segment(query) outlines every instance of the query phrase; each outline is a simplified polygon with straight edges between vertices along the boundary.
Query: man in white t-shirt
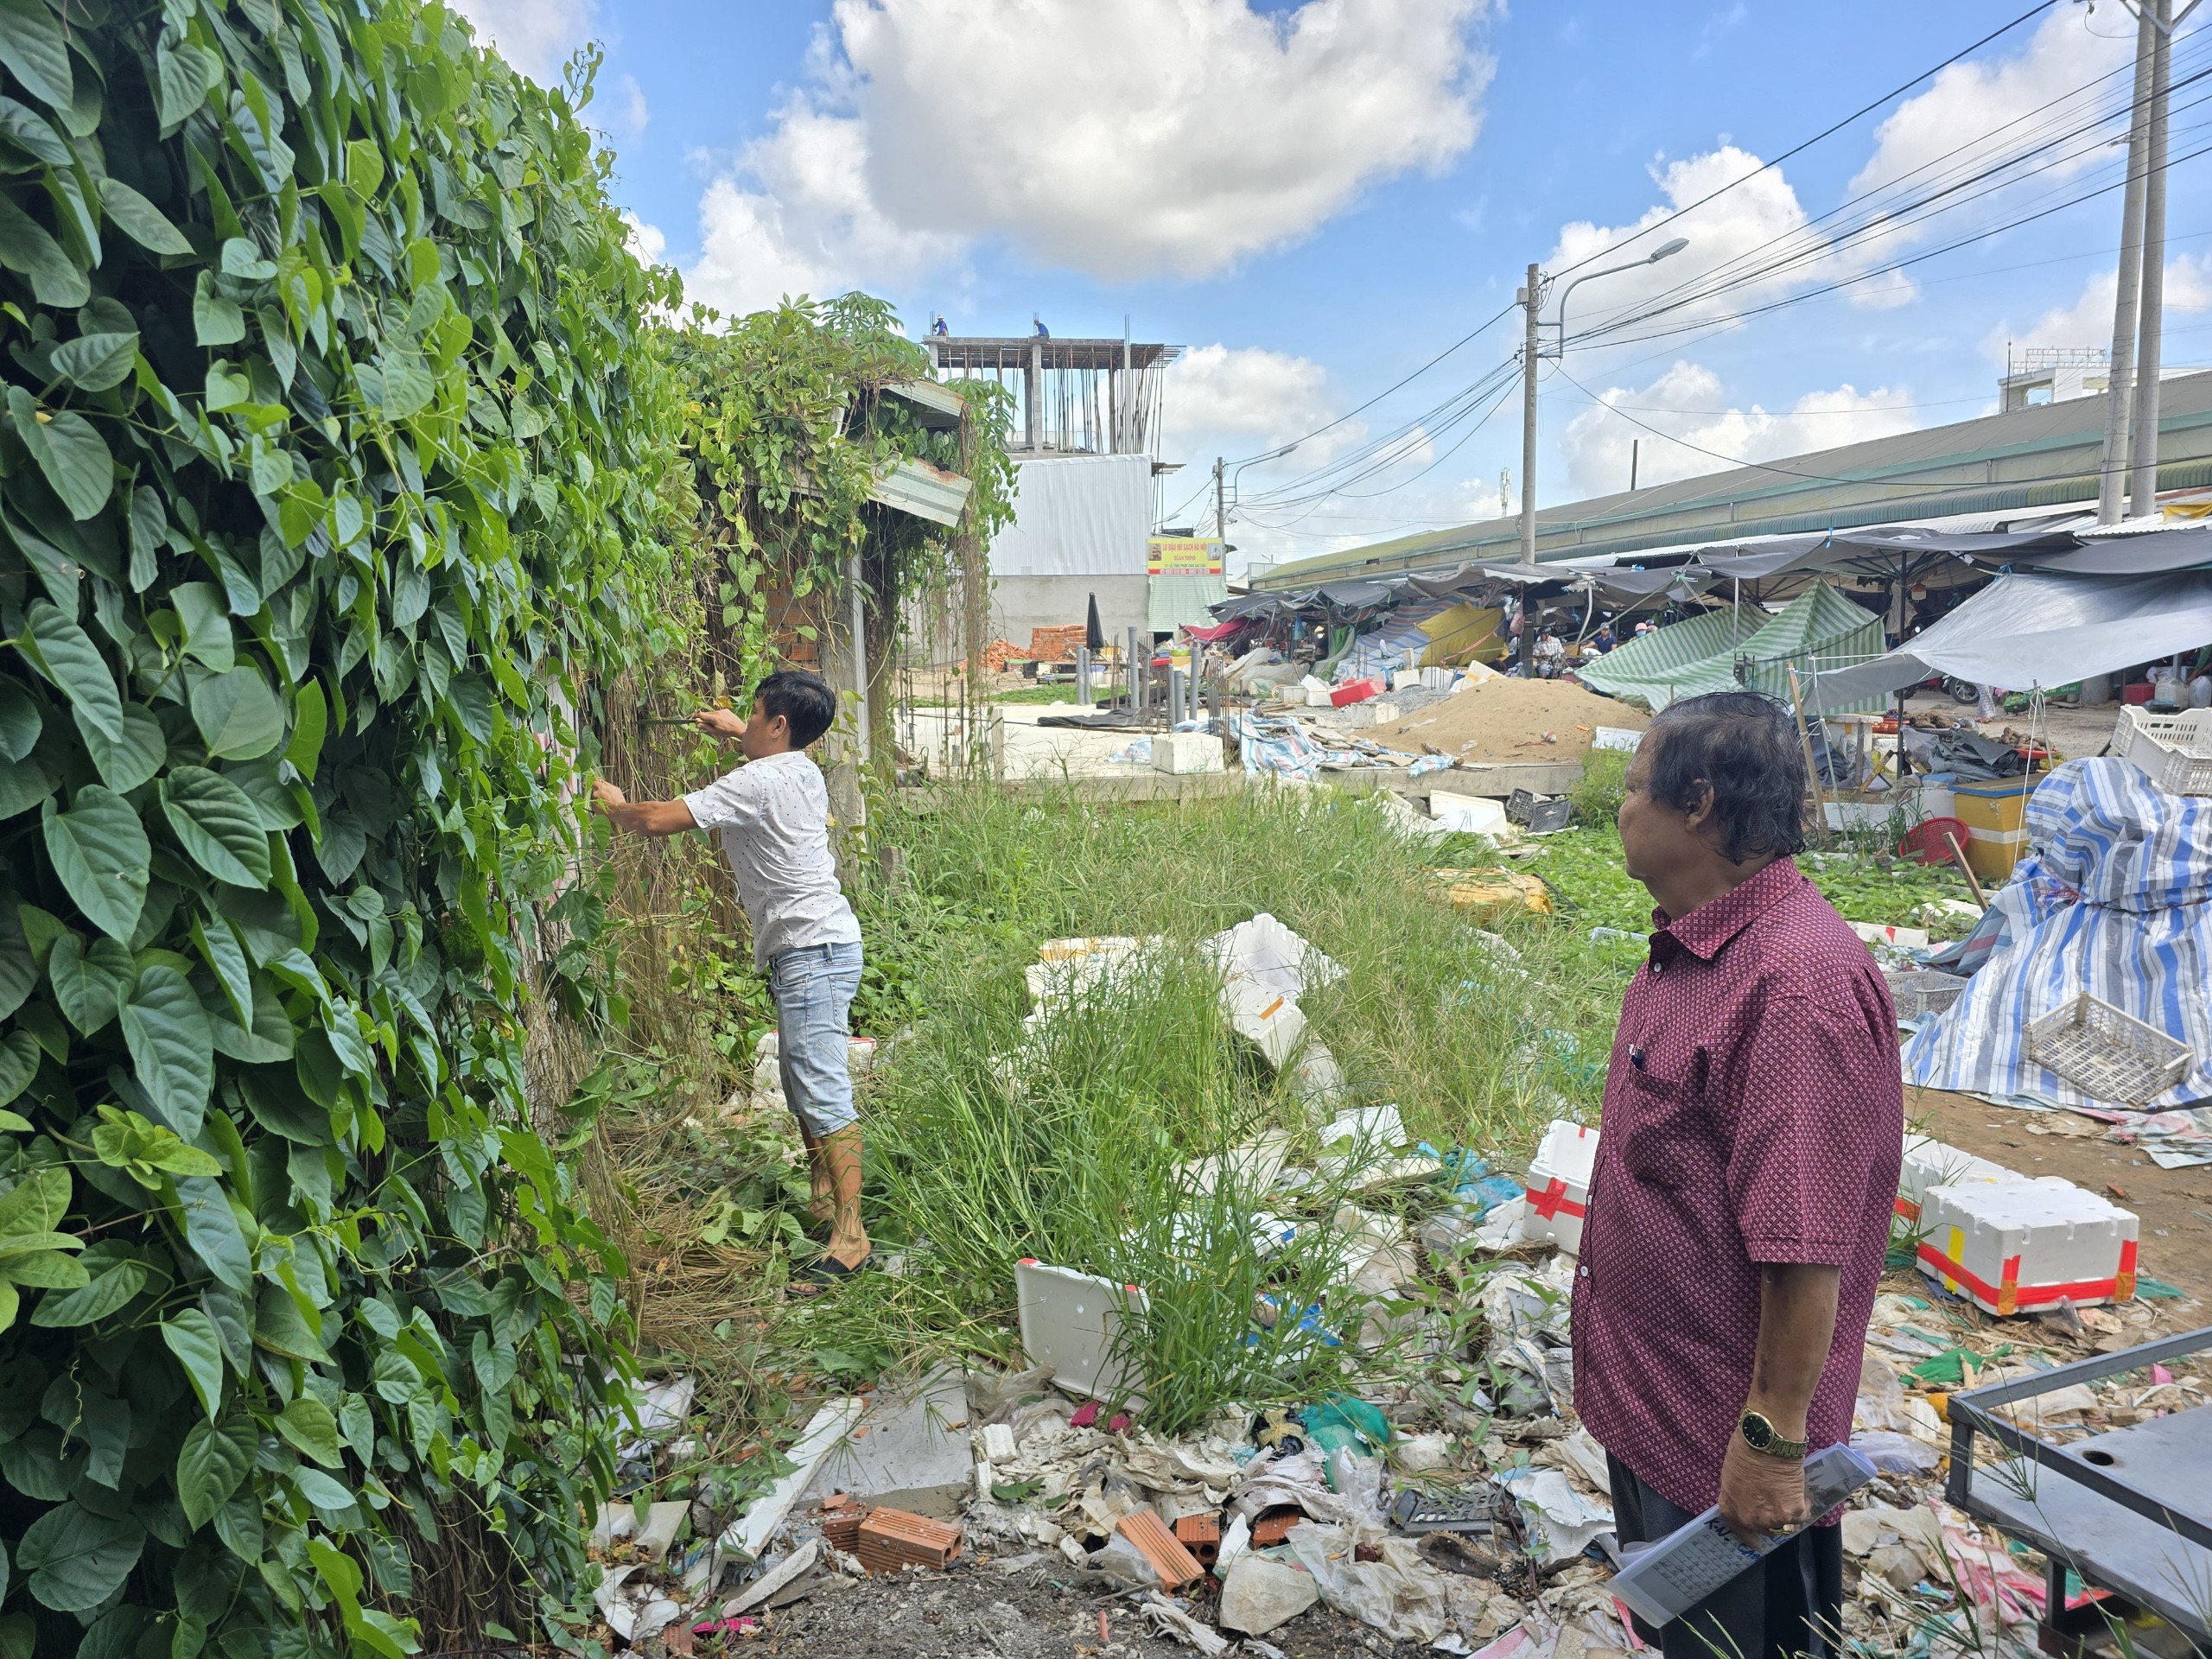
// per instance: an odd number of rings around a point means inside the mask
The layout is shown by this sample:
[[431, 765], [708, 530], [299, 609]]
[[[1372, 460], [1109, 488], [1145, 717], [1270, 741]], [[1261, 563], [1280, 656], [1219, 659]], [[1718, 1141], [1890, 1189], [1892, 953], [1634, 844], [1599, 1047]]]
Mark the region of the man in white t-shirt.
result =
[[817, 1218], [831, 1222], [831, 1236], [809, 1276], [828, 1282], [863, 1267], [872, 1249], [860, 1212], [863, 1146], [847, 1062], [849, 1008], [859, 985], [862, 965], [861, 930], [839, 885], [828, 841], [829, 801], [821, 771], [804, 750], [828, 729], [836, 715], [836, 693], [814, 674], [783, 670], [761, 682], [749, 720], [723, 709], [702, 709], [692, 718], [702, 730], [738, 741], [747, 763], [676, 801], [629, 803], [617, 787], [601, 779], [593, 785], [600, 807], [619, 829], [661, 837], [699, 828], [716, 832], [753, 931], [756, 963], [767, 971], [778, 1012], [779, 1063], [784, 1090], [809, 1149]]

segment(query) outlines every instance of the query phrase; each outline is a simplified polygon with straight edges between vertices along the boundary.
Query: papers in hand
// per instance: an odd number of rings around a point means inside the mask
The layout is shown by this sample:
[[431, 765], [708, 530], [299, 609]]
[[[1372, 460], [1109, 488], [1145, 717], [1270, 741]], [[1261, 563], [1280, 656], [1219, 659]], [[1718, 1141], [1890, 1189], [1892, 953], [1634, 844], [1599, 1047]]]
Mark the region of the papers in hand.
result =
[[[1662, 1625], [1721, 1588], [1795, 1534], [1774, 1535], [1756, 1548], [1745, 1545], [1720, 1518], [1716, 1504], [1662, 1540], [1633, 1550], [1624, 1569], [1611, 1580], [1608, 1589], [1649, 1625]], [[1823, 1447], [1807, 1459], [1804, 1471], [1809, 1515], [1818, 1518], [1875, 1477], [1874, 1465], [1847, 1445]]]

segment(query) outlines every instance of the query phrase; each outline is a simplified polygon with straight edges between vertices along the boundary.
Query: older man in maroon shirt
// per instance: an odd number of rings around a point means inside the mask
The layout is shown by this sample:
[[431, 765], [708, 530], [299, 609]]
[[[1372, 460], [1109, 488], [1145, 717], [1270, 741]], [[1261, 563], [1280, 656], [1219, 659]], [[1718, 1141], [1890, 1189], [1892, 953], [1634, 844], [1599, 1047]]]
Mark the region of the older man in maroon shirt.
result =
[[[1871, 954], [1796, 867], [1807, 773], [1791, 717], [1764, 696], [1718, 693], [1675, 703], [1650, 725], [1630, 768], [1619, 820], [1625, 866], [1656, 901], [1649, 957], [1627, 993], [1611, 1062], [1573, 1310], [1576, 1408], [1608, 1453], [1621, 1543], [1658, 1539], [1713, 1503], [1740, 1535], [1785, 1532], [1807, 1522], [1802, 1464], [1808, 1450], [1847, 1440], [1867, 1321], [1884, 1258], [1902, 1146], [1902, 1095], [1895, 1013]], [[1836, 1655], [1842, 1651], [1840, 1529], [1828, 1523], [1804, 1529], [1727, 1587], [1654, 1634], [1669, 1659]]]

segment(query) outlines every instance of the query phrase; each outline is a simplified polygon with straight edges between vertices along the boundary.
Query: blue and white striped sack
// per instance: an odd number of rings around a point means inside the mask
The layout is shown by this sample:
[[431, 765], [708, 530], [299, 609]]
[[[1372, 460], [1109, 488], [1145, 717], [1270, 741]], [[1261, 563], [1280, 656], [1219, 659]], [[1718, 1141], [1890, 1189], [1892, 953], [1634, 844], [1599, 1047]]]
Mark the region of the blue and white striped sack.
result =
[[2104, 1104], [2029, 1059], [2025, 1035], [2027, 1024], [2085, 991], [2189, 1045], [2194, 1065], [2180, 1085], [2149, 1103], [2153, 1110], [2212, 1096], [2212, 799], [2168, 794], [2127, 761], [2106, 757], [2059, 766], [2035, 791], [2024, 810], [2029, 854], [1996, 895], [1974, 943], [1996, 939], [1959, 1000], [1922, 1027], [1903, 1053], [1905, 1081], [1930, 1088], [1994, 1094], [2037, 1094], [2066, 1104]]

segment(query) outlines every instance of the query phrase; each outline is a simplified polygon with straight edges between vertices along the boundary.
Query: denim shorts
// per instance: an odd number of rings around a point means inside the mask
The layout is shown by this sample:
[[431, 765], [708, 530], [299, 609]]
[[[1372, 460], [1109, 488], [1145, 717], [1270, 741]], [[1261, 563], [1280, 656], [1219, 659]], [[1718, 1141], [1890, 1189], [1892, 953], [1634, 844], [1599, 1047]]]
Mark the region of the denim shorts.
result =
[[848, 1062], [849, 1008], [860, 986], [863, 947], [856, 941], [795, 948], [778, 954], [770, 963], [770, 988], [777, 1006], [780, 1077], [786, 1102], [809, 1135], [818, 1141], [854, 1125], [857, 1120]]

